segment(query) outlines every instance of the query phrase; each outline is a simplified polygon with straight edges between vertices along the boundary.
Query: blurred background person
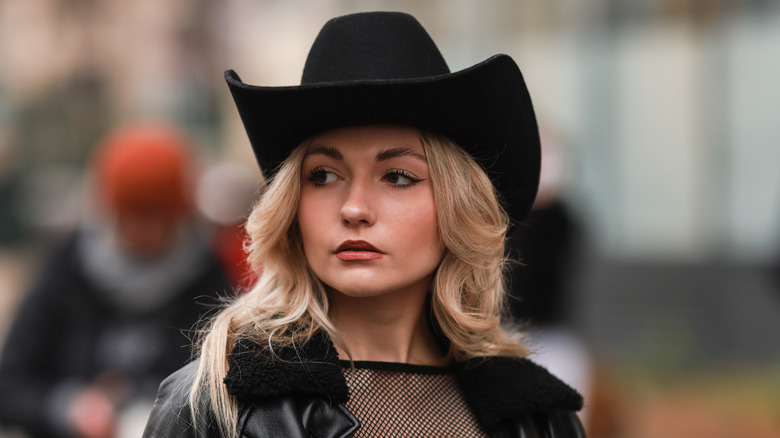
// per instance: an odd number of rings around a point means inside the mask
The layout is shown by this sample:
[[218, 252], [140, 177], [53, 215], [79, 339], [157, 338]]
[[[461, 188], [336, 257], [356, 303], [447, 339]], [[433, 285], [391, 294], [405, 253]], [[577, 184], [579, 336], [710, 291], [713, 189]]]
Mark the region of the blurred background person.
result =
[[220, 293], [228, 293], [231, 287], [224, 271], [211, 249], [206, 235], [195, 217], [192, 197], [193, 159], [187, 139], [174, 128], [157, 122], [123, 126], [104, 139], [92, 161], [95, 209], [37, 276], [34, 286], [23, 301], [8, 334], [0, 360], [0, 420], [35, 437], [112, 437], [133, 434], [133, 416], [143, 422], [162, 378], [188, 361], [191, 353], [187, 334]]
[[510, 308], [514, 318], [537, 327], [550, 327], [566, 325], [571, 315], [571, 277], [580, 225], [560, 193], [567, 172], [564, 151], [548, 130], [540, 129], [542, 144], [542, 164], [539, 191], [530, 214], [521, 225], [515, 228], [511, 238], [514, 260], [521, 262], [514, 267], [511, 285], [514, 293]]
[[[510, 312], [513, 319], [526, 328], [529, 346], [534, 359], [581, 393], [586, 401], [590, 399], [593, 373], [590, 354], [583, 338], [574, 325], [572, 316], [576, 309], [572, 284], [577, 254], [581, 240], [580, 223], [560, 193], [569, 172], [566, 160], [566, 151], [559, 138], [543, 126], [540, 130], [542, 150], [542, 161], [539, 190], [531, 211], [522, 224], [515, 228], [509, 239], [511, 257], [515, 262], [510, 272]], [[586, 406], [581, 413], [582, 422], [587, 425], [589, 413]]]

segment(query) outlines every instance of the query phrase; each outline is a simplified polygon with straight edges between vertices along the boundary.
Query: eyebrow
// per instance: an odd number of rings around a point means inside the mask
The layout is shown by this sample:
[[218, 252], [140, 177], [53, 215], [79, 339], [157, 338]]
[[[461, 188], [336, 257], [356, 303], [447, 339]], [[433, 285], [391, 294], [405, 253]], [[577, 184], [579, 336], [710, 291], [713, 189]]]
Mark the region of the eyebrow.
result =
[[343, 154], [336, 148], [332, 146], [318, 145], [307, 151], [306, 156], [321, 154], [337, 160], [343, 160]]
[[[379, 162], [386, 161], [395, 158], [407, 156], [415, 158], [427, 163], [427, 160], [425, 156], [409, 148], [402, 148], [393, 148], [381, 151], [376, 156], [376, 161]], [[344, 158], [342, 153], [336, 148], [332, 146], [320, 145], [315, 146], [306, 153], [306, 156], [315, 155], [323, 155], [338, 160], [343, 160]]]
[[406, 156], [412, 157], [420, 160], [427, 163], [427, 160], [425, 156], [409, 148], [392, 148], [383, 151], [377, 154], [376, 159], [379, 162], [384, 161], [395, 158]]

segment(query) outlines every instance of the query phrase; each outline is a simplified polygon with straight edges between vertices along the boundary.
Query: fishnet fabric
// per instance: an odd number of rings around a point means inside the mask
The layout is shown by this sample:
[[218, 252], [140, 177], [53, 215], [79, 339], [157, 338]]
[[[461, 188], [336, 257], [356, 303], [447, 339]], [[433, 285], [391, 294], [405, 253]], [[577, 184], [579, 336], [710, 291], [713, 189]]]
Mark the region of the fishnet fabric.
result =
[[381, 369], [364, 364], [360, 365], [356, 364], [356, 368], [346, 367], [344, 372], [351, 397], [345, 406], [361, 421], [361, 427], [353, 437], [358, 438], [376, 437], [389, 438], [426, 437], [449, 438], [480, 438], [488, 436], [480, 427], [473, 413], [467, 404], [452, 374], [444, 368], [428, 367], [415, 367], [411, 372], [406, 365], [404, 370], [392, 369], [394, 364], [382, 364]]

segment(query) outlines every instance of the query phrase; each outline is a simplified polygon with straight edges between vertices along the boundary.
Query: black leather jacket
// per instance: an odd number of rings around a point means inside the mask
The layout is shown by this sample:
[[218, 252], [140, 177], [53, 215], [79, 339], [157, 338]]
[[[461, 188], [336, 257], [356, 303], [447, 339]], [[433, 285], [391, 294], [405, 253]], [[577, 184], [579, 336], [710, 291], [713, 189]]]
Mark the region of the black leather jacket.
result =
[[[299, 350], [282, 349], [275, 358], [246, 343], [237, 346], [230, 358], [231, 365], [225, 380], [227, 390], [239, 400], [238, 430], [240, 437], [290, 437], [349, 438], [360, 428], [359, 420], [342, 404], [350, 397], [335, 350], [325, 337], [313, 340]], [[455, 375], [465, 397], [483, 428], [494, 438], [584, 438], [585, 434], [575, 412], [582, 407], [582, 398], [578, 393], [537, 365], [525, 359], [494, 358], [455, 364]], [[219, 437], [208, 402], [204, 400], [200, 410], [203, 414], [193, 421], [189, 413], [188, 392], [198, 364], [193, 362], [172, 375], [163, 382], [144, 434], [145, 438], [179, 437], [196, 438]]]

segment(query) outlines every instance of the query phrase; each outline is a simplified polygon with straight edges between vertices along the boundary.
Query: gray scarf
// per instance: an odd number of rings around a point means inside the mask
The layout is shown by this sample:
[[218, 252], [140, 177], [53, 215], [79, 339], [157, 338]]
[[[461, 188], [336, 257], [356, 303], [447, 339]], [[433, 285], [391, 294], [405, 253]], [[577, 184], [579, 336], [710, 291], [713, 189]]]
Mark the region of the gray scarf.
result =
[[84, 226], [79, 236], [78, 254], [83, 264], [87, 278], [94, 282], [109, 301], [127, 311], [134, 313], [148, 313], [165, 305], [177, 295], [188, 283], [193, 281], [205, 265], [207, 258], [207, 248], [204, 233], [192, 224], [188, 224], [180, 228], [173, 246], [165, 253], [153, 258], [140, 258], [127, 253], [120, 245], [116, 237], [113, 224], [98, 222]]

